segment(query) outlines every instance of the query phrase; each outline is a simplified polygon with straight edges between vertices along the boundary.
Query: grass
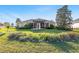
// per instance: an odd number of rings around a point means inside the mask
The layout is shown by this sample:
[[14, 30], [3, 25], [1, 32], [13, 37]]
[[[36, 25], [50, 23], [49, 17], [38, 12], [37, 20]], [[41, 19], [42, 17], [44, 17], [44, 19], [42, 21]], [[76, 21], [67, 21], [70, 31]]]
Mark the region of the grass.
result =
[[[29, 52], [34, 53], [34, 52], [39, 53], [39, 52], [42, 53], [50, 53], [55, 52], [53, 53], [67, 52], [72, 52], [70, 53], [75, 52], [73, 53], [79, 52], [79, 41], [77, 41], [71, 42], [73, 41], [69, 42], [59, 42], [47, 43], [43, 42], [39, 43], [28, 42], [24, 42], [14, 41], [16, 40], [12, 41], [9, 41], [7, 37], [11, 32], [18, 32], [31, 33], [36, 33], [34, 34], [43, 33], [56, 34], [63, 32], [67, 32], [66, 31], [58, 30], [55, 29], [51, 30], [52, 29], [48, 30], [44, 29], [36, 31], [28, 30], [24, 29], [26, 30], [21, 29], [23, 30], [17, 30], [14, 28], [9, 28], [7, 31], [7, 28], [2, 28], [4, 29], [0, 29], [0, 32], [4, 32], [5, 34], [1, 36], [0, 37], [0, 52], [7, 53], [11, 52], [10, 53], [12, 52], [13, 53], [17, 52], [15, 53], [23, 53], [21, 52], [26, 53], [26, 52], [31, 53]], [[78, 31], [77, 32], [79, 31], [77, 28]]]
[[53, 29], [42, 29], [38, 30], [26, 29], [17, 29], [17, 31], [21, 31], [22, 32], [23, 31], [24, 32], [28, 31], [27, 32], [40, 33], [56, 33], [67, 32], [65, 30], [61, 30]]

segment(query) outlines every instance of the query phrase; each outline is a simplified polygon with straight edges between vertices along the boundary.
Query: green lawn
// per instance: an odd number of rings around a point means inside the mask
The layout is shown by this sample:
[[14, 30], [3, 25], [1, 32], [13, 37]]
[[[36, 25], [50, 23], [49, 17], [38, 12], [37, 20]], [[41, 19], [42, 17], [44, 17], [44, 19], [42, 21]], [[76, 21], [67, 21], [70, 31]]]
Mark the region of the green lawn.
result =
[[15, 31], [27, 32], [40, 33], [57, 33], [66, 32], [68, 31], [63, 30], [51, 29], [42, 29], [38, 30], [26, 29], [18, 29]]
[[25, 52], [42, 52], [40, 53], [48, 52], [52, 53], [53, 52], [58, 52], [56, 53], [63, 52], [79, 52], [79, 41], [71, 42], [59, 42], [49, 43], [45, 43], [43, 42], [39, 43], [25, 42], [13, 41], [9, 41], [7, 37], [9, 34], [9, 33], [14, 32], [23, 32], [30, 33], [28, 32], [37, 33], [49, 33], [53, 34], [51, 33], [58, 34], [56, 33], [67, 32], [65, 31], [53, 29], [52, 31], [52, 29], [48, 30], [44, 29], [35, 31], [31, 30], [22, 29], [20, 30], [16, 30], [15, 28], [5, 29], [7, 28], [3, 29], [0, 29], [0, 32], [4, 32], [5, 34], [1, 36], [0, 37], [0, 52], [5, 52], [3, 53], [10, 52], [14, 52], [12, 53], [18, 52], [22, 53], [21, 52], [27, 53]]

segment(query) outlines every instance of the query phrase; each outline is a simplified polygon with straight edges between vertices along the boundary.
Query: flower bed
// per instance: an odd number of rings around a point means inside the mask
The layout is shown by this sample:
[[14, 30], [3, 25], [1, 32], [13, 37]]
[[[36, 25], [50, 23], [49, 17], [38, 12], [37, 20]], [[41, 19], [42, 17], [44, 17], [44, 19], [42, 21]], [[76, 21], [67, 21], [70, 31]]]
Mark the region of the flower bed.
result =
[[31, 33], [11, 33], [8, 37], [9, 40], [14, 40], [26, 42], [49, 42], [62, 41], [72, 41], [79, 40], [79, 33], [73, 32], [68, 32], [55, 34], [43, 33], [33, 33], [29, 32]]

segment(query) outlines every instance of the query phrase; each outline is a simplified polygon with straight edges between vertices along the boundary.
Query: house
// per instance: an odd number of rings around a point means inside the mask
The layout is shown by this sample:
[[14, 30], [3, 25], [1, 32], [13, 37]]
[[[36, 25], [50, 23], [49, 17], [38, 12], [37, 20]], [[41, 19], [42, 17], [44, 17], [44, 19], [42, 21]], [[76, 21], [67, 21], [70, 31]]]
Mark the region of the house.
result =
[[19, 27], [24, 27], [24, 25], [29, 23], [32, 24], [32, 28], [34, 29], [38, 29], [50, 27], [50, 25], [54, 25], [54, 22], [52, 21], [47, 20], [38, 18], [39, 19], [32, 19], [24, 21], [21, 21], [18, 23]]
[[72, 28], [79, 28], [79, 23], [73, 23], [72, 26]]
[[0, 28], [4, 28], [5, 27], [1, 22], [0, 24]]
[[71, 25], [73, 29], [74, 28], [79, 28], [79, 18], [75, 20], [73, 20], [73, 24]]

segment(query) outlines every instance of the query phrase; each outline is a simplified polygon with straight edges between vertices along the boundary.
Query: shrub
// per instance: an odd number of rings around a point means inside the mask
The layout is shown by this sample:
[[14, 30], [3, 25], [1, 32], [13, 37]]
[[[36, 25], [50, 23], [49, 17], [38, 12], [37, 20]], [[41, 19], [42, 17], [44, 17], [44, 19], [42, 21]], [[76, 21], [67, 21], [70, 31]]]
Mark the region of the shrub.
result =
[[12, 33], [8, 36], [9, 40], [18, 40], [20, 36], [19, 33]]
[[31, 29], [32, 28], [32, 24], [30, 22], [29, 24], [25, 24], [25, 26], [23, 28], [27, 29]]
[[46, 29], [54, 29], [54, 25], [50, 25], [50, 27], [46, 27]]
[[60, 41], [59, 36], [55, 35], [50, 35], [46, 37], [45, 41], [48, 42], [56, 42]]
[[79, 40], [79, 33], [70, 32], [68, 33], [61, 33], [56, 35], [48, 36], [47, 40], [50, 42], [53, 42], [56, 41], [54, 42], [59, 41], [74, 41]]
[[25, 42], [55, 42], [68, 41], [72, 41], [79, 40], [79, 33], [71, 32], [66, 32], [68, 33], [63, 33], [55, 34], [41, 33], [13, 33], [8, 36], [9, 40], [15, 40]]
[[4, 35], [5, 33], [0, 32], [0, 36]]
[[58, 26], [54, 27], [59, 30], [61, 30], [72, 31], [74, 29], [70, 28], [62, 27], [56, 27]]
[[34, 36], [30, 37], [30, 34], [28, 35], [24, 33], [11, 33], [8, 37], [9, 40], [15, 40], [23, 42], [39, 42], [37, 37], [32, 37]]

